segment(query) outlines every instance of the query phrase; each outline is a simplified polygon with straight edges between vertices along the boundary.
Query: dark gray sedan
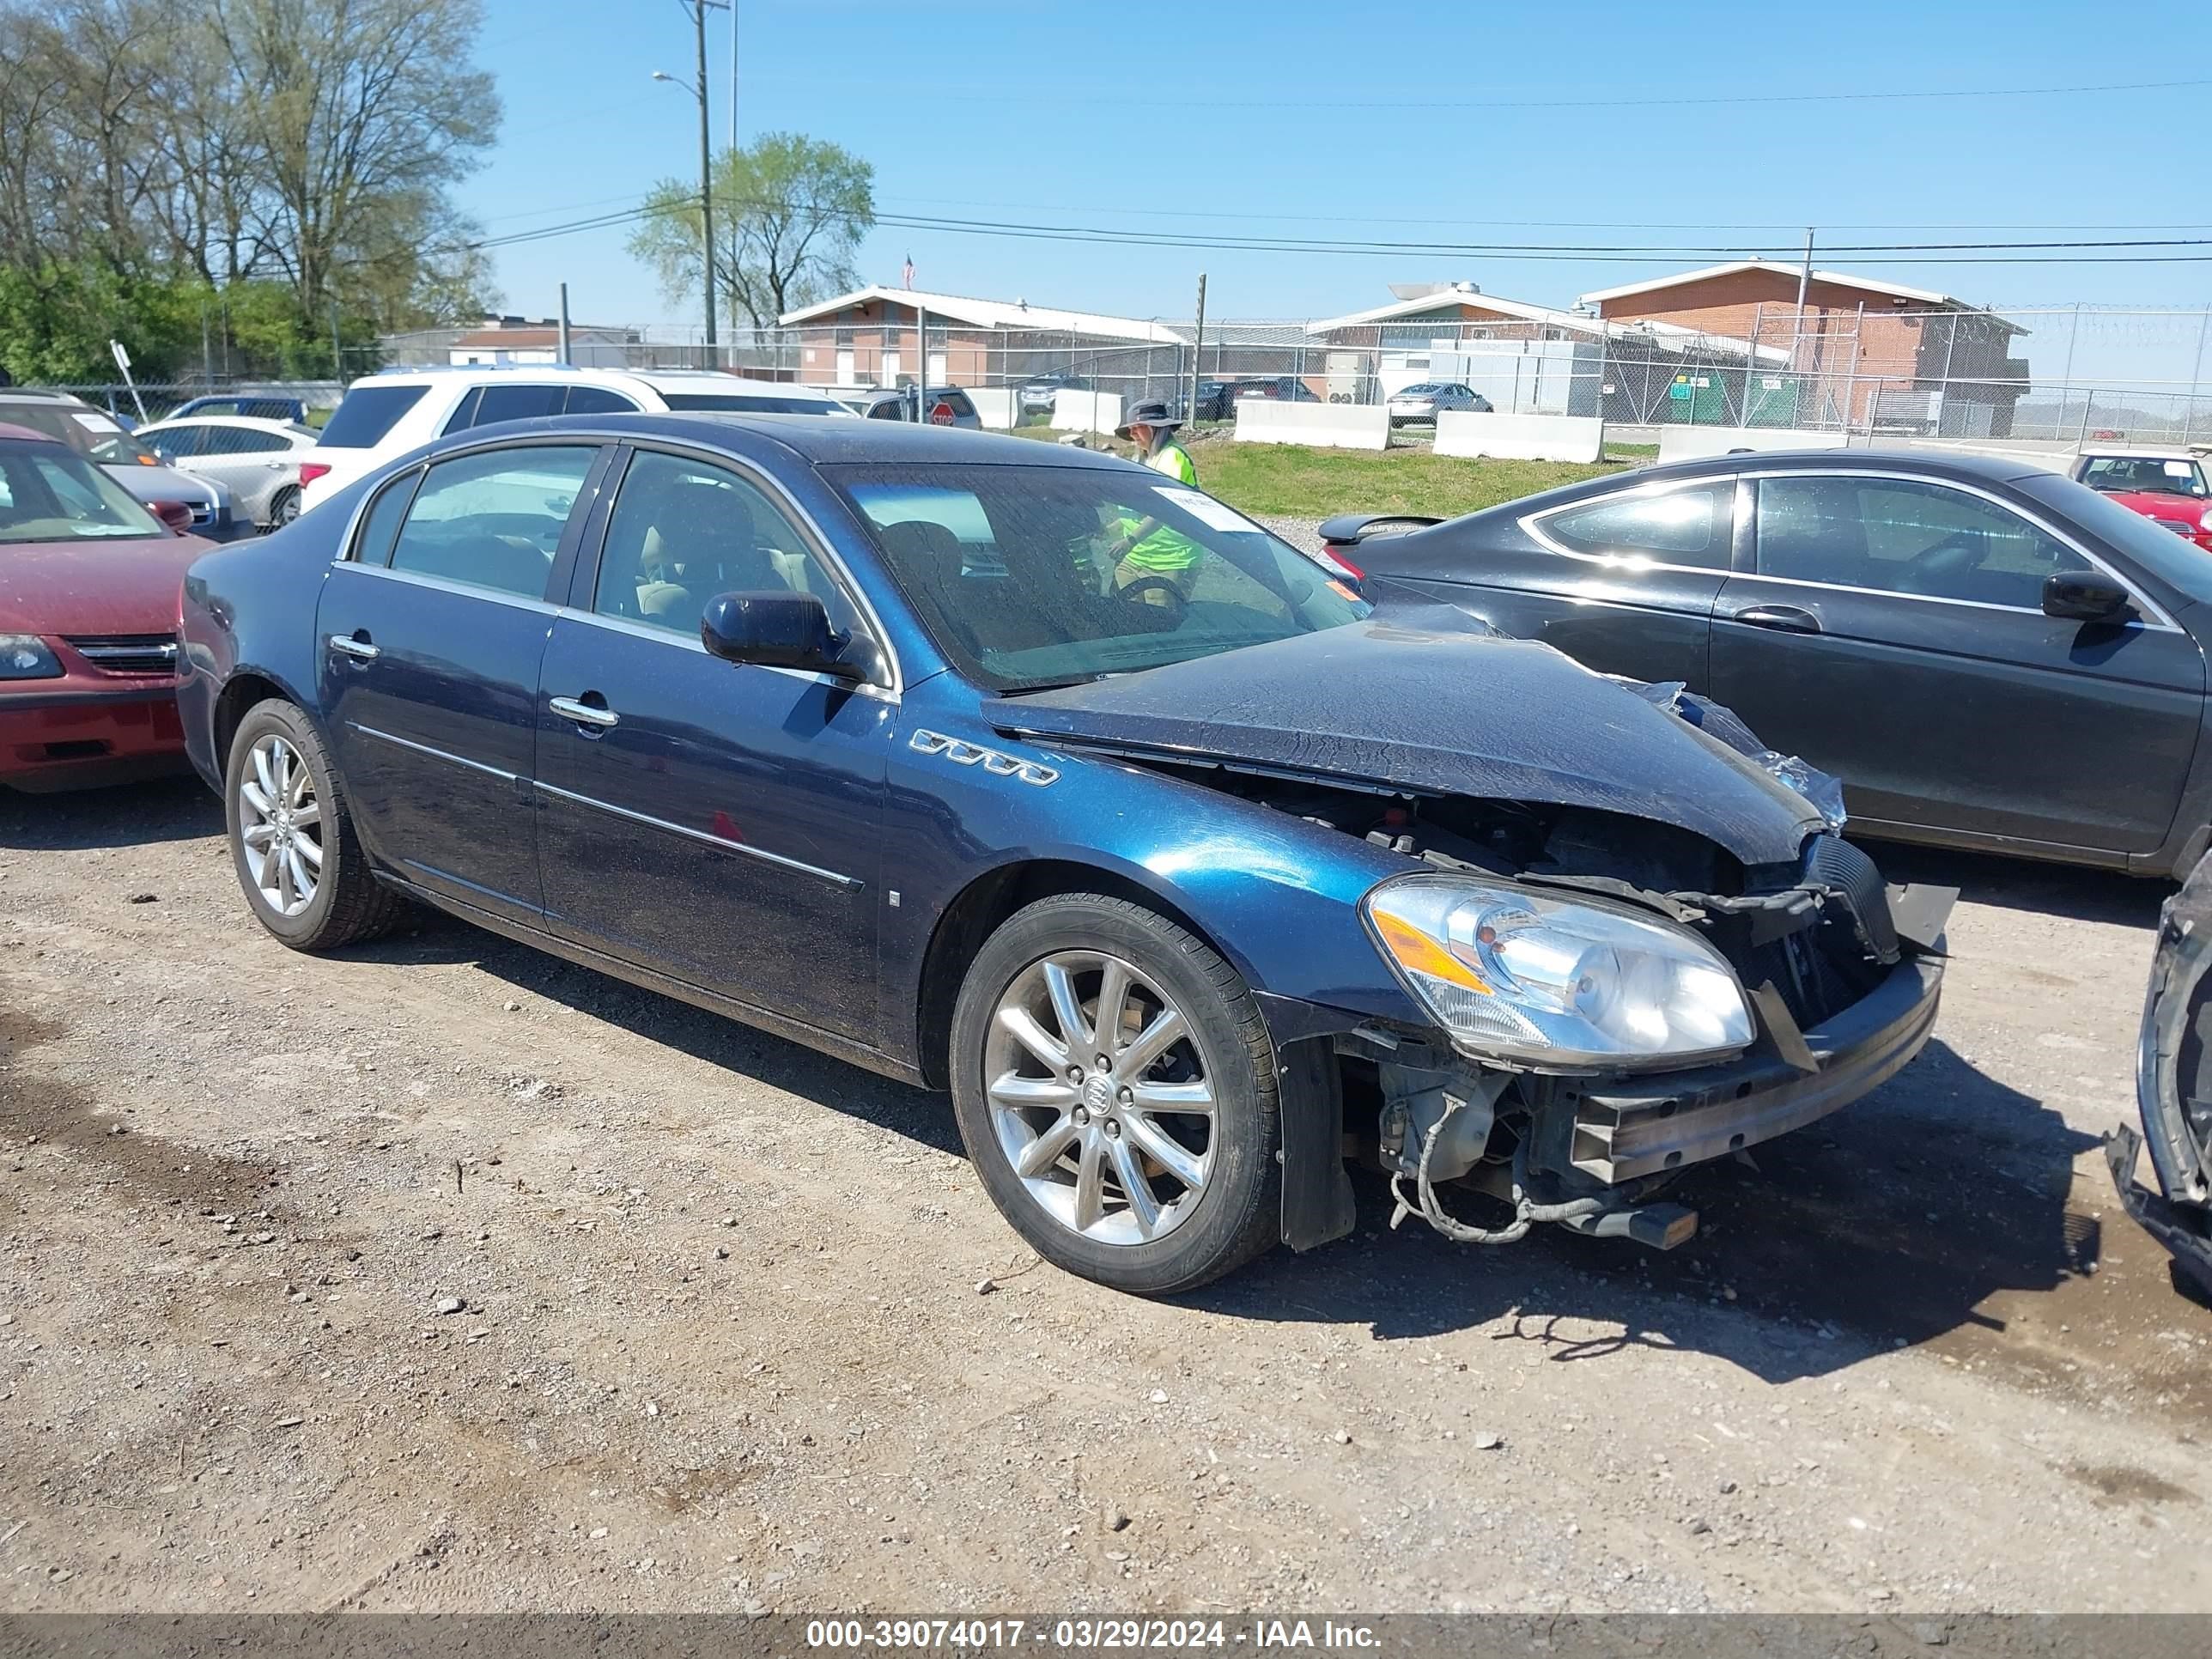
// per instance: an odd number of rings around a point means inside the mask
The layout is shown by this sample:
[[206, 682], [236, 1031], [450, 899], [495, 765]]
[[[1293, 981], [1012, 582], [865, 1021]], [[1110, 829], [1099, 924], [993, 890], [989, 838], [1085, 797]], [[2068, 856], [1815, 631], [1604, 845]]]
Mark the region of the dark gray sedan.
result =
[[1856, 831], [2169, 877], [2190, 870], [2212, 834], [2212, 744], [2205, 740], [2212, 557], [2138, 514], [2056, 473], [1985, 457], [1844, 451], [1731, 455], [1594, 479], [1400, 535], [1374, 533], [1405, 521], [1345, 517], [1322, 527], [1337, 556], [1370, 576], [1394, 577], [1520, 636], [1545, 640], [1601, 672], [1682, 683], [1730, 707], [1767, 743], [1841, 776]]

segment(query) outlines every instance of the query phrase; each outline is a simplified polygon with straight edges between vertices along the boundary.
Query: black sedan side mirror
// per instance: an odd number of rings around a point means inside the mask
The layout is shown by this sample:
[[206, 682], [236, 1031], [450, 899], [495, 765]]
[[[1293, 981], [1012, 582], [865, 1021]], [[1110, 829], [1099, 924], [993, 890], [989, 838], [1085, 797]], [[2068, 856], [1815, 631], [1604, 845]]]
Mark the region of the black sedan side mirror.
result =
[[701, 639], [708, 653], [732, 662], [793, 669], [855, 681], [866, 678], [864, 665], [845, 659], [848, 639], [833, 629], [822, 600], [815, 595], [793, 592], [725, 592], [708, 601], [701, 621]]
[[2121, 620], [2130, 612], [2130, 599], [2126, 590], [2100, 572], [2059, 572], [2048, 576], [2043, 584], [2041, 607], [2046, 617], [2096, 623]]

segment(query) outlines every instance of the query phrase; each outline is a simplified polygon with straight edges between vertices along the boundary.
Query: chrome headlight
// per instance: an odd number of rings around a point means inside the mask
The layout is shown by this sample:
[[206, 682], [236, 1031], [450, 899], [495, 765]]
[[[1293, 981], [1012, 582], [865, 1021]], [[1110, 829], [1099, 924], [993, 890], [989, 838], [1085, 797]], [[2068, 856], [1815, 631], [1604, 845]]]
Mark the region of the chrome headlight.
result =
[[1632, 1066], [1656, 1061], [1674, 1064], [1726, 1055], [1748, 1047], [1756, 1032], [1744, 991], [1727, 962], [1701, 938], [1663, 921], [1579, 896], [1553, 895], [1478, 876], [1437, 874], [1394, 878], [1370, 890], [1361, 907], [1379, 947], [1419, 1001], [1468, 1051], [1542, 1066]]
[[64, 669], [50, 647], [39, 635], [25, 634], [0, 634], [0, 680], [34, 679], [62, 677]]

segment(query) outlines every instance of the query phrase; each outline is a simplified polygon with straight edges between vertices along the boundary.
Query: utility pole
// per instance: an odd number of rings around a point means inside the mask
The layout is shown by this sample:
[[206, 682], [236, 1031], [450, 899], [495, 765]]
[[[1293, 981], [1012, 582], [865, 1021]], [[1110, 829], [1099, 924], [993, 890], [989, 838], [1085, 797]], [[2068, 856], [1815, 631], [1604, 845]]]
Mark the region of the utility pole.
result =
[[333, 350], [334, 375], [341, 383], [343, 380], [343, 373], [338, 306], [336, 297], [333, 294], [329, 300], [330, 321]]
[[737, 0], [728, 0], [731, 28], [729, 88], [729, 148], [734, 152], [739, 146], [738, 109], [738, 52]]
[[568, 283], [563, 282], [559, 284], [559, 299], [557, 349], [557, 362], [563, 366], [570, 366], [572, 361]]
[[1814, 241], [1814, 228], [1808, 227], [1805, 246], [1796, 298], [1795, 331], [1790, 362], [1792, 369], [1796, 367], [1798, 354], [1802, 348], [1804, 319], [1813, 262]]
[[1207, 276], [1202, 271], [1198, 278], [1188, 416], [1194, 426], [1199, 417], [1199, 392], [1204, 322], [1206, 313]]
[[699, 109], [699, 137], [702, 237], [702, 268], [704, 277], [704, 314], [707, 367], [715, 367], [716, 350], [715, 253], [712, 210], [711, 153], [705, 25], [708, 0], [696, 0], [693, 8], [696, 28], [697, 93]]

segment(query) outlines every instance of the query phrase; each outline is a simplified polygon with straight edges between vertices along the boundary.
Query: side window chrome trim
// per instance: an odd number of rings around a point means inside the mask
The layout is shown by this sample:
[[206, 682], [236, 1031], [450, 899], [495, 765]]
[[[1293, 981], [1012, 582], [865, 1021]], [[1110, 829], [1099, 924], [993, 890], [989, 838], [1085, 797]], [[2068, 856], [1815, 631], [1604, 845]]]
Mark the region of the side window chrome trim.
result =
[[[2106, 561], [2081, 544], [2073, 534], [2037, 512], [2022, 507], [1981, 487], [1960, 480], [1932, 477], [1905, 471], [1870, 469], [1814, 470], [1811, 469], [1775, 469], [1747, 471], [1741, 476], [1748, 483], [1784, 479], [1875, 479], [1955, 491], [1975, 498], [2023, 520], [2063, 546], [2127, 592], [2142, 615], [2125, 625], [2146, 631], [2181, 633], [2163, 609], [2151, 600], [2136, 584], [2110, 567]], [[1756, 539], [1753, 575], [1759, 580], [1792, 586], [1993, 610], [2017, 615], [2043, 616], [2039, 608], [1857, 586], [1849, 584], [1769, 575], [1755, 568]]]
[[[875, 692], [895, 702], [902, 700], [904, 686], [902, 663], [874, 604], [819, 522], [773, 474], [748, 459], [725, 452], [659, 441], [638, 434], [623, 440], [633, 445], [632, 466], [637, 455], [664, 453], [733, 472], [757, 489], [790, 519], [817, 550], [828, 572], [866, 625], [890, 672], [890, 686], [860, 685], [850, 689]], [[608, 523], [621, 503], [619, 486], [610, 507]], [[603, 561], [606, 538], [603, 526], [596, 555]], [[828, 679], [831, 677], [803, 674], [803, 678]]]
[[1620, 568], [1631, 563], [1636, 571], [1663, 571], [1725, 577], [1732, 574], [1735, 538], [1741, 502], [1732, 491], [1726, 505], [1730, 514], [1730, 528], [1723, 562], [1717, 565], [1687, 565], [1627, 551], [1618, 554], [1595, 554], [1573, 550], [1555, 540], [1543, 527], [1545, 521], [1567, 513], [1645, 496], [1656, 497], [1692, 489], [1718, 489], [1731, 483], [1735, 475], [1722, 474], [1630, 485], [1615, 491], [1600, 491], [1589, 496], [1520, 517], [1516, 525], [1544, 550], [1555, 555], [1610, 568]]
[[[556, 619], [599, 628], [707, 656], [704, 642], [696, 636], [628, 618], [563, 605], [552, 608]], [[765, 672], [842, 690], [892, 704], [901, 702], [899, 694], [873, 684], [856, 683], [825, 674], [770, 665], [744, 665]]]
[[552, 617], [560, 608], [541, 597], [535, 598], [498, 588], [471, 584], [451, 579], [348, 560], [334, 565], [333, 569], [351, 569], [361, 574], [433, 590], [484, 599], [510, 607], [526, 610]]

